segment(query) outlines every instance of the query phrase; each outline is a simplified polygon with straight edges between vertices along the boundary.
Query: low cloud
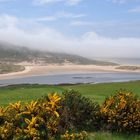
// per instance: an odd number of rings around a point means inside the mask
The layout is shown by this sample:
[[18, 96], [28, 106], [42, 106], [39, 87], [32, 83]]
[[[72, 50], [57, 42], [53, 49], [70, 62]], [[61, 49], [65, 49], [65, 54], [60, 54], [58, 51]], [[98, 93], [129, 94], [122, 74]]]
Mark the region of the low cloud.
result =
[[20, 27], [19, 25], [23, 24], [22, 23], [19, 19], [13, 16], [3, 15], [1, 16], [0, 17], [0, 21], [4, 21], [0, 23], [0, 37], [1, 41], [3, 41], [7, 42], [21, 46], [25, 46], [33, 48], [42, 50], [46, 50], [58, 52], [63, 52], [72, 53], [88, 57], [139, 57], [140, 47], [140, 38], [125, 37], [112, 39], [112, 38], [102, 36], [93, 31], [84, 33], [84, 34], [78, 37], [70, 37], [65, 35], [54, 29], [48, 27], [38, 26], [35, 28], [31, 28], [27, 30]]

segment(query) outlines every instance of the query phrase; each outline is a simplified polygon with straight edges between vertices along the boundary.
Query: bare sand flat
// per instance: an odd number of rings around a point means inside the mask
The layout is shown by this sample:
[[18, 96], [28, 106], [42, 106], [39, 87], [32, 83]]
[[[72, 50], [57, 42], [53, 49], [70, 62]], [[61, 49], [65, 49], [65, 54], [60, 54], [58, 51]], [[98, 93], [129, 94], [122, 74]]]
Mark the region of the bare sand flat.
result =
[[134, 71], [130, 70], [126, 70], [116, 69], [117, 66], [105, 66], [89, 65], [78, 65], [70, 64], [66, 64], [64, 65], [49, 65], [45, 66], [33, 65], [25, 65], [25, 69], [24, 71], [11, 73], [5, 74], [0, 74], [0, 80], [5, 79], [10, 79], [24, 77], [30, 76], [45, 75], [63, 74], [78, 73], [84, 73], [101, 72], [140, 72], [140, 70]]

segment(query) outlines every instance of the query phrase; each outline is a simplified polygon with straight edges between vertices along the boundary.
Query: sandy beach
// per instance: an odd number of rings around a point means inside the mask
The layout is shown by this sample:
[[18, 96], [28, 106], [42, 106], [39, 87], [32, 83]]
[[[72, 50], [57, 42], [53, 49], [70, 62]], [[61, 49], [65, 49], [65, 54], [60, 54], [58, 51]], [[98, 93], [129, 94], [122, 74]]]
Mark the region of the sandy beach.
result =
[[12, 79], [17, 78], [30, 76], [45, 75], [63, 74], [78, 73], [84, 73], [101, 72], [140, 72], [140, 70], [135, 71], [127, 70], [116, 69], [117, 66], [105, 66], [89, 65], [76, 65], [70, 64], [66, 64], [64, 65], [49, 65], [45, 66], [33, 65], [23, 65], [25, 66], [25, 70], [23, 71], [11, 73], [5, 74], [0, 74], [0, 80], [7, 79]]

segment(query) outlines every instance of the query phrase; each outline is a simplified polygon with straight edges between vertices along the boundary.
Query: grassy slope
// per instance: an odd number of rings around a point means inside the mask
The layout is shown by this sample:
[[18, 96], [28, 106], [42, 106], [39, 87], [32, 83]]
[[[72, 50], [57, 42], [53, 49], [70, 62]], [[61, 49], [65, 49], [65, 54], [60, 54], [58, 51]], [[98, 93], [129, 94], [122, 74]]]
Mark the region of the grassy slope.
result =
[[8, 103], [15, 102], [20, 100], [24, 102], [33, 100], [34, 99], [38, 98], [45, 95], [50, 92], [56, 92], [60, 93], [68, 89], [73, 89], [78, 91], [83, 95], [92, 99], [96, 99], [94, 100], [100, 103], [108, 96], [115, 93], [116, 90], [122, 89], [126, 89], [131, 91], [140, 96], [140, 81], [136, 81], [134, 82], [116, 83], [97, 84], [93, 85], [88, 84], [82, 85], [64, 86], [55, 86], [37, 85], [25, 85], [6, 87], [0, 88], [0, 101], [1, 99], [0, 105], [7, 105]]

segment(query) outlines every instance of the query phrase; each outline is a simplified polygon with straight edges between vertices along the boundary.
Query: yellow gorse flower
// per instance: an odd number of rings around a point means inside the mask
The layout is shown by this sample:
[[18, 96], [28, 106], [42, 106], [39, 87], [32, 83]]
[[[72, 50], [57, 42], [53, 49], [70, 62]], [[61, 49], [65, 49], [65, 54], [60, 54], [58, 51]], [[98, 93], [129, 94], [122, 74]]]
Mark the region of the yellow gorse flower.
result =
[[38, 130], [39, 124], [37, 122], [38, 118], [36, 117], [32, 117], [31, 120], [30, 120], [26, 118], [25, 119], [26, 124], [28, 125], [26, 129], [25, 127], [24, 131], [23, 129], [24, 133], [25, 133], [31, 137], [33, 138], [31, 139], [36, 139], [36, 138], [40, 136], [38, 135], [40, 135]]
[[0, 107], [0, 117], [3, 117], [7, 109], [8, 108], [4, 108]]
[[49, 114], [53, 114], [57, 117], [59, 117], [60, 116], [58, 112], [57, 111], [58, 107], [59, 109], [59, 105], [58, 105], [60, 100], [62, 99], [57, 95], [57, 93], [53, 94], [48, 94], [48, 97], [49, 101], [42, 104], [45, 109]]
[[12, 104], [11, 103], [9, 107], [15, 109], [16, 111], [20, 111], [21, 107], [21, 102], [19, 100], [19, 102]]
[[37, 121], [37, 117], [32, 117], [32, 119], [30, 120], [26, 118], [25, 117], [25, 121], [28, 125], [27, 129], [28, 128], [29, 129], [33, 127], [33, 125], [34, 127]]
[[64, 140], [73, 140], [78, 139], [79, 140], [83, 140], [87, 137], [87, 133], [84, 131], [83, 131], [80, 133], [75, 133], [69, 134], [67, 130], [66, 133], [60, 137]]
[[26, 104], [25, 109], [26, 107], [27, 111], [26, 113], [30, 113], [28, 112], [32, 113], [35, 112], [37, 108], [36, 107], [38, 102], [36, 101], [31, 101], [31, 103], [30, 104]]
[[53, 107], [51, 108], [55, 107], [55, 106], [61, 99], [57, 94], [57, 93], [53, 94], [48, 94], [48, 96], [49, 102], [48, 103]]

